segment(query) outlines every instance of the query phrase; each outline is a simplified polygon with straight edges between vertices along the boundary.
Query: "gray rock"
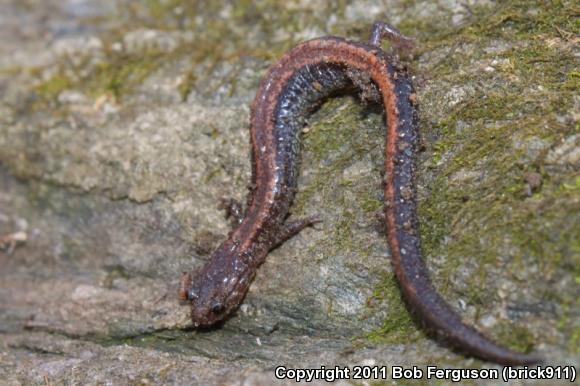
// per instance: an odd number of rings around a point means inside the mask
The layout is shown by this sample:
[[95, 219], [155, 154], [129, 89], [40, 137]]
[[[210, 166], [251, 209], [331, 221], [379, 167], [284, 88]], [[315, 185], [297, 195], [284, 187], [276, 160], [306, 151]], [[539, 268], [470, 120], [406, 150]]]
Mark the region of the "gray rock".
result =
[[[372, 18], [387, 19], [417, 38], [416, 60], [409, 62], [417, 88], [424, 148], [419, 160], [420, 221], [426, 259], [436, 287], [467, 321], [491, 336], [517, 349], [538, 349], [552, 365], [578, 365], [577, 347], [579, 298], [577, 244], [580, 220], [577, 191], [578, 136], [572, 133], [576, 116], [565, 74], [573, 71], [572, 45], [558, 34], [532, 32], [522, 27], [517, 4], [441, 1], [408, 5], [407, 1], [358, 2], [328, 7], [314, 1], [264, 3], [248, 5], [209, 3], [201, 9], [191, 3], [108, 1], [7, 0], [0, 18], [0, 91], [0, 355], [0, 378], [3, 384], [104, 384], [247, 385], [292, 384], [274, 377], [275, 367], [433, 365], [461, 368], [496, 366], [465, 357], [430, 339], [403, 304], [388, 259], [389, 254], [380, 217], [384, 123], [380, 112], [360, 105], [353, 97], [332, 98], [310, 117], [303, 141], [304, 152], [298, 191], [291, 216], [319, 213], [324, 221], [272, 251], [257, 276], [239, 312], [219, 329], [192, 331], [187, 306], [178, 302], [176, 291], [181, 272], [201, 267], [231, 228], [217, 206], [221, 196], [244, 201], [250, 176], [248, 132], [250, 102], [266, 69], [289, 47], [301, 40], [330, 33], [364, 40]], [[565, 11], [539, 6], [525, 18], [538, 23]], [[530, 186], [529, 196], [521, 195], [522, 182]]]

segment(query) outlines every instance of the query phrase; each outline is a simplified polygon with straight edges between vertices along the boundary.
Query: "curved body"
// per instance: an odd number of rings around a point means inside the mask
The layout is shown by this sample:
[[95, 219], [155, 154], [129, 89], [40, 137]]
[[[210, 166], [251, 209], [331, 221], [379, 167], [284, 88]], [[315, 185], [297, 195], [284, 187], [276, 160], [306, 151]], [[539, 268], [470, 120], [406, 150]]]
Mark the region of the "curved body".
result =
[[525, 364], [537, 362], [538, 358], [509, 350], [494, 343], [466, 324], [437, 293], [430, 281], [422, 258], [416, 213], [415, 172], [415, 156], [418, 138], [416, 109], [412, 83], [406, 73], [391, 56], [378, 47], [381, 33], [375, 30], [386, 25], [377, 22], [372, 32], [370, 44], [357, 43], [334, 37], [320, 38], [301, 43], [283, 56], [262, 81], [252, 106], [251, 125], [252, 167], [252, 188], [247, 213], [239, 225], [219, 247], [202, 271], [195, 278], [186, 273], [182, 280], [181, 297], [191, 301], [194, 326], [208, 326], [224, 319], [236, 309], [242, 301], [257, 270], [271, 249], [317, 220], [312, 218], [286, 224], [285, 220], [295, 193], [299, 159], [299, 137], [305, 118], [320, 102], [335, 92], [352, 88], [371, 88], [378, 91], [384, 108], [387, 127], [384, 164], [385, 176], [384, 194], [387, 235], [393, 266], [405, 298], [412, 309], [426, 325], [445, 337], [449, 342], [471, 355], [502, 364]]

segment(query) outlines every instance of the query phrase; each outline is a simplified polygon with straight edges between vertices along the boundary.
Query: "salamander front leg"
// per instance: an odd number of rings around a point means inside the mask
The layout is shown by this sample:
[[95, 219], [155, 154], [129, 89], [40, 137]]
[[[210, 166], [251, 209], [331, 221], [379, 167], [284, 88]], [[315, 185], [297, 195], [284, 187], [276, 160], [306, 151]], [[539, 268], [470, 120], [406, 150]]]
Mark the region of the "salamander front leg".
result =
[[273, 240], [271, 248], [281, 245], [281, 244], [297, 234], [306, 227], [322, 222], [322, 221], [318, 215], [315, 215], [303, 218], [286, 223], [283, 226], [280, 230], [276, 235], [274, 240]]
[[225, 211], [226, 219], [231, 219], [232, 225], [234, 228], [241, 223], [244, 217], [245, 213], [244, 206], [238, 201], [232, 198], [221, 198], [217, 208]]

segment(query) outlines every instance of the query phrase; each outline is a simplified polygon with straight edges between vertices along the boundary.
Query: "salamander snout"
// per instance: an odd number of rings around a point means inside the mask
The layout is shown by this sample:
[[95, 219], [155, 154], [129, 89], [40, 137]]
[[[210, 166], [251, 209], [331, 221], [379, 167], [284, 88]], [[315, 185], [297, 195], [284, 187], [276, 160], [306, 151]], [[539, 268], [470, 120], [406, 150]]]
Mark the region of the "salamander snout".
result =
[[216, 280], [216, 277], [220, 277], [223, 275], [215, 275], [203, 273], [193, 279], [190, 287], [186, 290], [187, 298], [191, 305], [191, 316], [194, 326], [199, 327], [208, 327], [225, 319], [232, 313], [239, 301], [238, 294], [240, 294], [239, 283], [235, 280], [223, 280], [223, 278]]
[[235, 251], [235, 245], [224, 244], [214, 252], [210, 261], [203, 269], [193, 273], [183, 273], [179, 293], [180, 299], [191, 303], [191, 317], [194, 327], [208, 327], [227, 318], [237, 309], [248, 289], [254, 271], [248, 264], [246, 255]]
[[188, 272], [184, 272], [182, 276], [178, 293], [180, 300], [190, 302], [191, 306], [191, 316], [194, 327], [202, 327], [209, 326], [219, 321], [224, 317], [225, 307], [224, 303], [216, 294], [217, 291], [207, 291], [208, 287], [204, 287], [204, 283], [200, 281], [200, 275], [193, 275]]
[[191, 316], [194, 327], [207, 327], [221, 321], [227, 316], [225, 304], [221, 300], [215, 299], [209, 299], [205, 301], [199, 297], [190, 299], [191, 304]]

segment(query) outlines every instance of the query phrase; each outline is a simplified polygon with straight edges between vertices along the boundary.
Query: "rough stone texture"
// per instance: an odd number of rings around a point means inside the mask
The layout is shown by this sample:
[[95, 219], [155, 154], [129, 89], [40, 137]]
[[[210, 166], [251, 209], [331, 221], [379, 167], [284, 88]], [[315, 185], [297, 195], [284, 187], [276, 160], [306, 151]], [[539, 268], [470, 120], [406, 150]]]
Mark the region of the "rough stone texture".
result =
[[345, 365], [436, 365], [462, 368], [495, 366], [461, 356], [427, 337], [403, 305], [391, 270], [380, 218], [383, 127], [380, 111], [348, 97], [332, 99], [311, 117], [305, 135], [300, 190], [292, 210], [295, 216], [319, 212], [325, 222], [300, 234], [269, 255], [238, 314], [220, 328], [202, 332], [189, 329], [188, 308], [177, 301], [176, 289], [181, 271], [201, 266], [230, 228], [217, 206], [220, 196], [244, 199], [249, 178], [248, 109], [261, 76], [280, 54], [299, 41], [329, 33], [363, 40], [373, 19], [386, 19], [418, 39], [410, 71], [415, 73], [425, 150], [420, 158], [420, 210], [426, 258], [436, 286], [468, 323], [516, 349], [541, 351], [552, 365], [578, 364], [580, 347], [580, 188], [578, 71], [578, 30], [572, 19], [573, 2], [517, 1], [355, 1], [327, 5], [317, 1], [275, 2], [236, 2], [212, 5], [173, 1], [4, 0], [0, 18], [0, 237], [23, 231], [28, 238], [10, 254], [0, 251], [0, 384], [179, 384], [272, 385], [275, 366], [306, 367]]

